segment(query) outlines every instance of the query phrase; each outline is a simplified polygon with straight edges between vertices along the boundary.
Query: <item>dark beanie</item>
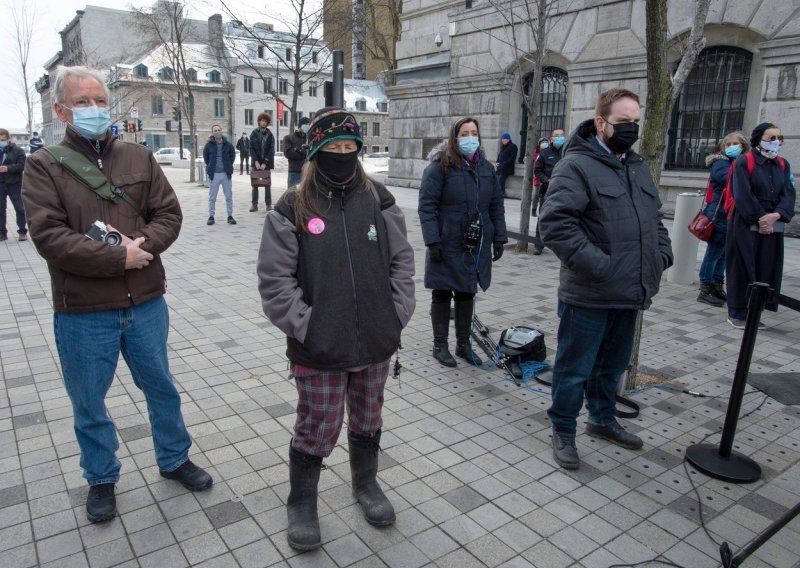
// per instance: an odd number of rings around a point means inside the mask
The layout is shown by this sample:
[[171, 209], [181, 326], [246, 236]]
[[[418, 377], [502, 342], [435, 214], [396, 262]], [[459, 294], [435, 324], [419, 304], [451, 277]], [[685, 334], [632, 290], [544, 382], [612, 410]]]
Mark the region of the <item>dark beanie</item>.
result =
[[307, 117], [303, 117], [299, 119], [298, 126], [299, 127], [304, 125], [310, 123], [310, 119]]
[[771, 128], [775, 128], [777, 126], [771, 123], [764, 122], [755, 127], [751, 134], [750, 143], [752, 148], [759, 146], [762, 137], [766, 130]]
[[308, 153], [307, 159], [311, 161], [319, 149], [329, 142], [342, 139], [350, 139], [356, 141], [359, 152], [363, 145], [359, 125], [353, 115], [344, 109], [335, 107], [326, 107], [318, 111], [311, 124], [307, 136]]

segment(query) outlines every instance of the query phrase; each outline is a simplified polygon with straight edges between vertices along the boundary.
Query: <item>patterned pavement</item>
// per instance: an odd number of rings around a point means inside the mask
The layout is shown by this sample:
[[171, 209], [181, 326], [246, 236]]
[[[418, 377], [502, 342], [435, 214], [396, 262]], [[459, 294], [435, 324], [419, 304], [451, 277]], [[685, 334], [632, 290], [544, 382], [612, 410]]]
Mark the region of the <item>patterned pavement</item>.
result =
[[[366, 524], [350, 493], [347, 447], [336, 447], [319, 481], [323, 549], [298, 556], [286, 543], [287, 454], [297, 394], [287, 374], [283, 335], [262, 315], [254, 268], [265, 212], [249, 213], [249, 185], [244, 177], [234, 176], [236, 225], [206, 226], [207, 190], [189, 182], [186, 170], [167, 168], [186, 214], [181, 237], [164, 256], [171, 316], [170, 360], [184, 400], [183, 411], [194, 440], [192, 460], [210, 469], [216, 484], [208, 493], [192, 494], [157, 475], [144, 400], [122, 361], [106, 404], [118, 427], [123, 474], [117, 488], [119, 517], [98, 526], [87, 523], [84, 512], [85, 488], [72, 426], [70, 404], [62, 384], [53, 338], [48, 273], [31, 243], [0, 242], [0, 567], [9, 568], [36, 566], [81, 567], [425, 566], [598, 567], [646, 561], [657, 556], [688, 568], [720, 566], [717, 542], [727, 541], [735, 551], [800, 500], [800, 407], [782, 405], [748, 387], [734, 448], [756, 460], [765, 471], [761, 480], [744, 486], [717, 481], [683, 465], [684, 450], [708, 435], [716, 443], [723, 422], [741, 335], [724, 321], [724, 310], [696, 303], [697, 288], [666, 283], [645, 318], [640, 363], [709, 396], [703, 399], [655, 387], [631, 396], [643, 409], [627, 426], [645, 439], [645, 449], [635, 453], [580, 434], [577, 441], [583, 465], [573, 473], [554, 467], [549, 442], [548, 391], [541, 386], [517, 387], [494, 368], [445, 368], [432, 360], [428, 293], [422, 285], [423, 249], [416, 212], [416, 190], [392, 188], [406, 214], [410, 238], [417, 251], [417, 311], [404, 335], [401, 379], [388, 381], [380, 479], [398, 513], [396, 526], [380, 530]], [[522, 322], [544, 330], [552, 362], [555, 344], [558, 262], [550, 251], [538, 257], [507, 252], [495, 266], [492, 288], [478, 297], [478, 316], [494, 331]], [[765, 317], [768, 328], [759, 334], [752, 371], [800, 372], [800, 317], [785, 309]], [[746, 561], [744, 567], [800, 567], [800, 522], [796, 519]], [[800, 298], [800, 240], [787, 240], [784, 294]], [[507, 201], [509, 228], [518, 229], [518, 201]], [[708, 536], [699, 520], [698, 493], [702, 506]], [[279, 188], [286, 185], [282, 171], [275, 176]]]

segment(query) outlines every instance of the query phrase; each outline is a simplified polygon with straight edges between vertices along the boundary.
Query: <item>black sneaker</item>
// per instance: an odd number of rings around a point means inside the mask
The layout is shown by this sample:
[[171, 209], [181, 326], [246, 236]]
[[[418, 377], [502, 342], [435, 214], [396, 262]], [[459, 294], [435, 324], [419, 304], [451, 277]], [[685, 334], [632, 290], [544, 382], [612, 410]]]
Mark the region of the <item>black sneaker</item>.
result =
[[185, 488], [191, 491], [203, 491], [209, 489], [213, 484], [213, 478], [204, 470], [191, 462], [191, 460], [188, 460], [175, 470], [170, 472], [160, 470], [160, 475], [165, 478], [179, 481]]
[[207, 221], [207, 225], [213, 225], [215, 224], [215, 220], [213, 216], [210, 216]]
[[90, 486], [86, 502], [86, 509], [87, 519], [93, 523], [97, 523], [109, 520], [116, 516], [115, 484], [111, 483], [99, 484]]
[[574, 436], [563, 436], [553, 432], [552, 437], [553, 456], [555, 461], [563, 468], [572, 470], [580, 468], [580, 460], [578, 455]]
[[587, 435], [597, 438], [604, 439], [624, 448], [636, 450], [641, 449], [643, 445], [643, 441], [637, 436], [627, 432], [619, 423], [615, 422], [607, 426], [599, 426], [588, 422], [585, 431]]
[[228, 224], [233, 225], [237, 224], [236, 220], [231, 216], [228, 216], [227, 221]]

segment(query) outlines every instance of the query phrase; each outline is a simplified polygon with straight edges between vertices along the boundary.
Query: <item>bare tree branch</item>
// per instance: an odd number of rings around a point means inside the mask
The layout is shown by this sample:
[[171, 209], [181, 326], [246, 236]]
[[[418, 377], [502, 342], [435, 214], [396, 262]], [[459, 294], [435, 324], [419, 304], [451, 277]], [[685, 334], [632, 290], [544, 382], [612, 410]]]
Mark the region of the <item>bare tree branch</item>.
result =
[[24, 114], [26, 118], [26, 128], [29, 137], [32, 136], [33, 124], [33, 111], [37, 98], [35, 84], [29, 64], [31, 52], [31, 48], [35, 34], [36, 9], [34, 4], [15, 0], [11, 0], [8, 7], [11, 15], [10, 31], [13, 41], [13, 55], [18, 75], [19, 87], [25, 99]]

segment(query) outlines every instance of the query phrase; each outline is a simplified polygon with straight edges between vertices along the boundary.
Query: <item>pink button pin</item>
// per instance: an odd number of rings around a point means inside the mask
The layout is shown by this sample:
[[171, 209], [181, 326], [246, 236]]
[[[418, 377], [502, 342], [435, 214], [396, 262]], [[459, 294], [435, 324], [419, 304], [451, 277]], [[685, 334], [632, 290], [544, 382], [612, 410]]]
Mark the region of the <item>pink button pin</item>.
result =
[[322, 233], [325, 229], [325, 222], [321, 218], [315, 217], [308, 221], [307, 226], [308, 230], [311, 234], [318, 235]]

